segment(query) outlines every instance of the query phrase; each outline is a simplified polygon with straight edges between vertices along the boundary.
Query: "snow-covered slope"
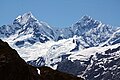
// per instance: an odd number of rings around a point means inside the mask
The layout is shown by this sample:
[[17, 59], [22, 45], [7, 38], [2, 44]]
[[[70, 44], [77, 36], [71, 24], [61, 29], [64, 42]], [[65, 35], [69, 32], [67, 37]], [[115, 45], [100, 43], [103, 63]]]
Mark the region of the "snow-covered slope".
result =
[[[82, 18], [70, 27], [62, 29], [59, 29], [56, 33], [60, 34], [59, 35], [58, 40], [59, 38], [61, 39], [65, 38], [66, 39], [71, 38], [76, 35], [77, 36], [79, 36], [80, 44], [85, 47], [90, 47], [98, 46], [108, 40], [111, 36], [116, 30], [114, 30], [111, 26], [104, 24], [99, 21], [95, 20], [89, 16], [83, 16]], [[86, 44], [80, 43], [82, 42], [86, 43]], [[85, 45], [87, 44], [87, 46]]]
[[50, 26], [46, 23], [41, 21], [39, 21], [31, 14], [33, 13], [28, 12], [21, 16], [21, 15], [17, 17], [14, 21], [12, 25], [8, 26], [7, 24], [7, 26], [5, 25], [1, 27], [0, 28], [0, 36], [1, 36], [0, 38], [3, 38], [3, 41], [6, 37], [8, 39], [9, 36], [9, 39], [13, 41], [15, 45], [19, 46], [17, 47], [22, 47], [26, 44], [25, 43], [33, 44], [37, 42], [39, 42], [44, 43], [49, 40], [54, 40], [54, 32]]
[[118, 28], [111, 36], [105, 43], [104, 41], [104, 45], [103, 43], [102, 46], [106, 45], [110, 45], [120, 43], [120, 28]]
[[5, 25], [1, 27], [0, 28], [0, 38], [6, 38], [10, 37], [10, 39], [13, 39], [15, 45], [17, 45], [19, 47], [23, 47], [25, 43], [33, 44], [37, 42], [45, 43], [45, 42], [50, 40], [57, 41], [63, 39], [67, 39], [75, 37], [73, 36], [78, 36], [79, 38], [80, 45], [84, 46], [84, 48], [92, 47], [101, 45], [109, 39], [113, 34], [113, 33], [117, 31], [118, 30], [113, 29], [111, 26], [107, 25], [104, 24], [99, 21], [93, 19], [89, 16], [84, 16], [78, 21], [70, 27], [61, 29], [55, 29], [47, 24], [47, 23], [40, 21], [39, 21], [33, 16], [31, 12], [29, 12], [22, 15], [19, 15], [14, 21], [12, 25]]
[[85, 71], [82, 75], [87, 79], [85, 80], [118, 80], [120, 79], [119, 75], [120, 77], [120, 63], [119, 65], [120, 59], [120, 44], [116, 44], [118, 45], [114, 45], [114, 47], [112, 46], [104, 52], [99, 52], [95, 54], [97, 55], [93, 56], [93, 58], [91, 60], [91, 64], [88, 65]]
[[85, 77], [85, 80], [118, 80], [120, 79], [119, 75], [120, 77], [119, 71], [120, 71], [119, 67], [120, 67], [119, 63], [120, 59], [120, 44], [117, 44], [115, 45], [103, 47], [96, 47], [90, 48], [77, 52], [74, 53], [76, 54], [71, 55], [67, 58], [61, 61], [58, 65], [57, 69], [61, 71], [70, 73], [76, 75]]
[[[31, 12], [29, 12], [24, 14], [17, 17], [13, 22], [13, 24], [9, 25], [3, 25], [0, 29], [0, 39], [1, 39], [8, 42], [12, 48], [16, 49], [20, 55], [25, 61], [34, 66], [48, 66], [54, 69], [58, 69], [58, 70], [70, 73], [78, 76], [82, 76], [86, 78], [84, 79], [91, 80], [102, 80], [100, 79], [107, 80], [105, 79], [109, 77], [103, 78], [103, 73], [108, 74], [105, 72], [111, 70], [109, 69], [114, 68], [114, 65], [110, 64], [111, 66], [107, 66], [107, 71], [105, 65], [110, 63], [108, 62], [112, 61], [116, 63], [117, 63], [116, 59], [119, 59], [120, 49], [119, 50], [120, 40], [120, 28], [115, 29], [108, 25], [102, 23], [102, 22], [95, 20], [89, 16], [83, 16], [81, 19], [71, 26], [67, 28], [57, 29], [59, 28], [54, 28], [50, 26], [46, 23], [38, 20], [33, 16]], [[99, 72], [99, 69], [103, 68], [103, 72]], [[107, 73], [112, 75], [113, 77], [114, 75], [112, 70], [111, 73]], [[94, 70], [93, 74], [92, 75], [92, 70]], [[120, 66], [116, 64], [118, 67]], [[99, 67], [95, 67], [99, 65]], [[113, 78], [110, 79], [113, 80]], [[101, 66], [102, 63], [102, 67]]]

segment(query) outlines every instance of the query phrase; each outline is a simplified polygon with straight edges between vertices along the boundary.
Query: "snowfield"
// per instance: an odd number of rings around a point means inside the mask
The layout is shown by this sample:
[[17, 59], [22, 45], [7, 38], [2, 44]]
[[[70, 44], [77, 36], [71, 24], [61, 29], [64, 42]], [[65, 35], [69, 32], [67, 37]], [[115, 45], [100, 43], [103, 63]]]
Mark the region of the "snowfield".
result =
[[32, 14], [33, 13], [29, 12], [22, 15], [18, 16], [11, 25], [4, 25], [0, 27], [0, 39], [9, 43], [10, 46], [17, 51], [22, 58], [29, 64], [35, 66], [48, 66], [54, 69], [57, 69], [61, 71], [69, 73], [74, 75], [83, 77], [87, 80], [120, 80], [119, 76], [120, 76], [120, 47], [120, 29], [119, 27], [115, 29], [111, 26], [102, 23], [102, 22], [95, 20], [89, 16], [84, 16], [78, 21], [70, 27], [66, 28], [58, 29], [60, 28], [54, 28], [50, 26], [46, 23], [42, 21], [37, 20]]

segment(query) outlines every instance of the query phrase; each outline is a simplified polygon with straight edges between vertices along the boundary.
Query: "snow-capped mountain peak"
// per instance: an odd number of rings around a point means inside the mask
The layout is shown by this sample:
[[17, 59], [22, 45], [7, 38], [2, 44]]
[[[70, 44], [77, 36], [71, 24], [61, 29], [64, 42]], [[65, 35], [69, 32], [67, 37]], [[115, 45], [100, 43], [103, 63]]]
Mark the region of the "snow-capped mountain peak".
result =
[[[77, 35], [77, 36], [82, 38], [78, 39], [80, 42], [80, 46], [81, 44], [84, 48], [86, 44], [87, 45], [86, 47], [100, 46], [98, 45], [102, 43], [103, 43], [108, 40], [113, 33], [114, 32], [112, 28], [108, 25], [106, 25], [102, 23], [99, 21], [95, 20], [89, 16], [86, 15], [84, 16], [74, 24], [70, 27], [61, 29], [54, 29], [54, 28], [50, 26], [46, 23], [42, 21], [38, 21], [32, 14], [31, 12], [28, 12], [24, 14], [19, 16], [14, 20], [13, 24], [14, 25], [6, 26], [1, 27], [1, 37], [7, 36], [8, 38], [11, 35], [17, 34], [17, 35], [15, 39], [19, 38], [22, 39], [21, 41], [25, 41], [25, 42], [27, 41], [33, 44], [34, 43], [39, 41], [43, 43], [50, 40], [54, 40], [57, 41], [62, 39], [66, 39], [73, 38], [73, 36]], [[23, 38], [21, 38], [26, 36], [30, 35], [28, 39], [27, 37], [23, 40]], [[4, 32], [3, 30], [4, 28]]]
[[[101, 74], [101, 73], [97, 71], [100, 69], [107, 74], [106, 72], [106, 64], [110, 65], [109, 64], [109, 62], [113, 61], [115, 64], [117, 58], [119, 63], [120, 61], [120, 53], [120, 28], [115, 29], [108, 25], [102, 23], [102, 22], [95, 20], [89, 16], [86, 15], [84, 16], [74, 24], [71, 26], [67, 28], [57, 29], [50, 26], [46, 23], [42, 21], [38, 21], [32, 14], [33, 13], [29, 12], [24, 14], [17, 17], [14, 21], [12, 25], [5, 25], [0, 27], [0, 38], [4, 38], [1, 40], [7, 41], [11, 46], [11, 47], [16, 49], [22, 58], [26, 60], [30, 64], [34, 66], [44, 66], [42, 65], [48, 66], [61, 71], [70, 73], [76, 75], [81, 75], [81, 74], [88, 80], [90, 79], [92, 74], [88, 74], [90, 73], [94, 73], [90, 71], [94, 71], [99, 73], [95, 73], [93, 77], [95, 78], [91, 80], [100, 80], [102, 79], [97, 77], [101, 77], [105, 74]], [[110, 63], [113, 67], [109, 66], [107, 67], [109, 68], [107, 71], [111, 70], [110, 68], [114, 68], [114, 64]], [[120, 70], [120, 66], [116, 62], [115, 66], [116, 64]], [[80, 72], [81, 70], [86, 72]], [[104, 79], [102, 80], [106, 80], [108, 79]], [[94, 68], [97, 67], [97, 69]], [[110, 61], [108, 62], [105, 61]], [[91, 69], [96, 69], [94, 70]]]
[[85, 15], [80, 19], [83, 20], [91, 20], [93, 18], [87, 15]]
[[20, 15], [15, 19], [13, 23], [17, 22], [18, 23], [21, 25], [23, 25], [29, 22], [32, 22], [37, 20], [32, 14], [31, 12], [28, 12], [22, 15]]
[[[100, 21], [95, 20], [91, 17], [87, 15], [84, 15], [81, 19], [77, 21], [74, 25], [75, 27], [77, 25], [82, 28], [89, 28], [90, 29], [96, 27], [100, 24]], [[95, 25], [96, 25], [96, 26], [95, 27]]]
[[28, 12], [22, 15], [19, 15], [14, 21], [12, 25], [7, 26], [7, 25], [1, 27], [0, 30], [0, 38], [8, 38], [8, 37], [14, 42], [12, 43], [19, 47], [21, 47], [27, 44], [33, 44], [37, 42], [45, 43], [46, 41], [53, 40], [54, 38], [54, 34], [55, 34], [53, 29], [46, 23], [42, 21], [37, 20], [32, 14], [31, 12]]

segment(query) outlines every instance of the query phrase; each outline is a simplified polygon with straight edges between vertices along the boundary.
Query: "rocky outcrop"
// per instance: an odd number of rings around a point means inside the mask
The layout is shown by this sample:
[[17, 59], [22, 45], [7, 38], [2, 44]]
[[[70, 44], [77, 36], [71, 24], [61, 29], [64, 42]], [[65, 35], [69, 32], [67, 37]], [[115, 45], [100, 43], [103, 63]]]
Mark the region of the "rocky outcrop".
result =
[[42, 80], [83, 80], [83, 79], [76, 77], [70, 74], [65, 73], [55, 70], [52, 69], [48, 67], [42, 66], [44, 67], [41, 67], [39, 68], [41, 72], [42, 77], [41, 75]]
[[26, 63], [18, 54], [16, 50], [12, 49], [7, 43], [0, 40], [0, 80], [40, 80], [40, 77], [38, 73], [37, 74], [37, 69], [34, 67], [30, 66], [27, 64]]

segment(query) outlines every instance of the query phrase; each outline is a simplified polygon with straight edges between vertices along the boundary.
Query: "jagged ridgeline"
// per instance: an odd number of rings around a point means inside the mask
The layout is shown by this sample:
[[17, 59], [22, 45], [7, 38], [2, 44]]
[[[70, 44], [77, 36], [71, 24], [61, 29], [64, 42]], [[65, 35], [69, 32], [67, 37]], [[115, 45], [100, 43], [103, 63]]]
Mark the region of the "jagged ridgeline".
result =
[[4, 25], [0, 27], [0, 39], [1, 39], [7, 42], [12, 48], [16, 49], [21, 58], [25, 60], [28, 64], [36, 67], [47, 66], [55, 70], [57, 70], [74, 75], [79, 77], [81, 76], [85, 78], [87, 80], [120, 80], [120, 73], [119, 75], [120, 70], [119, 67], [120, 67], [119, 63], [120, 49], [120, 27], [116, 28], [105, 24], [100, 21], [94, 19], [89, 16], [84, 16], [79, 20], [70, 26], [65, 28], [61, 28], [53, 27], [42, 21], [37, 20], [32, 14], [33, 13], [29, 12], [22, 15], [20, 15], [15, 19], [11, 25]]

